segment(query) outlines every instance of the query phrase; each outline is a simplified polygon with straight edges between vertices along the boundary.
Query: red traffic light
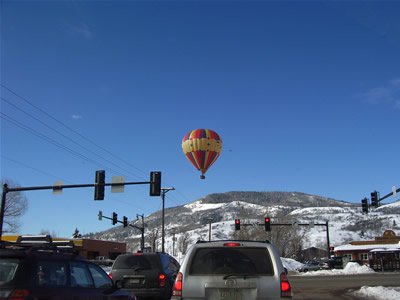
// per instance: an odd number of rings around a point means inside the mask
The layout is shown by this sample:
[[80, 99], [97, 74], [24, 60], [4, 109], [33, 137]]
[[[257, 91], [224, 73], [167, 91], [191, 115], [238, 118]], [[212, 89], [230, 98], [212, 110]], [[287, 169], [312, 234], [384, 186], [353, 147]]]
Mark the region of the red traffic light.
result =
[[271, 231], [271, 218], [269, 217], [265, 217], [265, 231]]
[[240, 219], [235, 219], [235, 230], [240, 230]]

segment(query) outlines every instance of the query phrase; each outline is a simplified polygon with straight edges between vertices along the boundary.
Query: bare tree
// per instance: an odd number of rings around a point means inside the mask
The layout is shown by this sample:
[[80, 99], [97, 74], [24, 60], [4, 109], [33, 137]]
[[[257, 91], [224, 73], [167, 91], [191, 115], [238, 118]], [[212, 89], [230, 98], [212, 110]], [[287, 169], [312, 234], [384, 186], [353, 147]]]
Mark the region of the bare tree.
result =
[[156, 242], [158, 237], [158, 228], [154, 227], [147, 236], [148, 241], [149, 239], [149, 244], [151, 245], [153, 253], [154, 252], [156, 252], [157, 248]]
[[179, 238], [178, 239], [177, 245], [178, 251], [179, 251], [183, 254], [186, 254], [187, 249], [191, 241], [190, 234], [187, 232], [183, 232]]
[[[11, 192], [7, 193], [5, 208], [4, 212], [3, 231], [5, 233], [10, 233], [17, 232], [20, 226], [18, 219], [27, 211], [28, 207], [28, 203], [26, 197], [22, 193], [18, 191], [19, 192]], [[18, 185], [11, 180], [7, 179], [2, 179], [1, 182], [2, 188], [6, 183], [10, 187], [18, 187]]]

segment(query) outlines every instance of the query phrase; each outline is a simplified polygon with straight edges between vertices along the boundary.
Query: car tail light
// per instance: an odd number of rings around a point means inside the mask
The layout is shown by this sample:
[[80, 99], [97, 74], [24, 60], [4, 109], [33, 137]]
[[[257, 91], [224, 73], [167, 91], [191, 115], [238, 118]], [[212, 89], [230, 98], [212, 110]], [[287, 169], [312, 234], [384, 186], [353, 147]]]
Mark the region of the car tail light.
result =
[[183, 277], [182, 273], [179, 272], [177, 275], [173, 288], [173, 296], [176, 296], [181, 297], [182, 295], [182, 285]]
[[109, 274], [108, 272], [108, 276], [111, 280], [113, 277], [113, 276], [111, 272]]
[[282, 272], [280, 276], [280, 277], [281, 297], [286, 298], [290, 298], [292, 297], [292, 293], [291, 286], [286, 273], [284, 272]]
[[166, 275], [162, 273], [160, 273], [158, 277], [159, 281], [159, 286], [161, 287], [165, 287], [166, 285]]
[[235, 247], [240, 246], [240, 243], [230, 242], [226, 243], [224, 243], [223, 246], [230, 247]]
[[29, 290], [23, 289], [15, 289], [10, 293], [6, 299], [15, 300], [25, 300], [29, 295]]

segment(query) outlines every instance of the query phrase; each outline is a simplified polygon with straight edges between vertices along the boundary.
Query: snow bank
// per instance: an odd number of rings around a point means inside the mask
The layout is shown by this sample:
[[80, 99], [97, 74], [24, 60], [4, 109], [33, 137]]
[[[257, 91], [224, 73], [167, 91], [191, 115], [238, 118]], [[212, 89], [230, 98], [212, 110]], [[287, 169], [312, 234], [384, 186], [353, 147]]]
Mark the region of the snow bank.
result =
[[363, 299], [389, 300], [396, 300], [400, 299], [400, 287], [384, 287], [380, 286], [376, 287], [371, 287], [363, 286], [360, 290], [354, 291], [350, 293], [352, 294]]
[[303, 264], [293, 259], [287, 258], [281, 258], [282, 263], [285, 268], [289, 271], [294, 271], [303, 266]]
[[357, 274], [374, 273], [374, 270], [366, 266], [365, 265], [361, 266], [357, 263], [351, 262], [349, 262], [344, 269], [321, 270], [308, 272], [301, 274], [304, 276], [310, 276], [331, 275], [340, 275], [353, 274]]

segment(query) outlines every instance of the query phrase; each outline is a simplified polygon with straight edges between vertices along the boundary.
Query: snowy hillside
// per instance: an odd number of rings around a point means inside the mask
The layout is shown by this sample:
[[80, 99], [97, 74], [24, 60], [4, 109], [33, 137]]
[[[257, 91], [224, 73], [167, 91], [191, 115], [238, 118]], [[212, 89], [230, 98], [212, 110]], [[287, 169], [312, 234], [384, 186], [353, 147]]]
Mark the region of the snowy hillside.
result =
[[[233, 192], [229, 193], [209, 195], [203, 198], [182, 206], [165, 209], [165, 251], [172, 253], [174, 244], [173, 238], [175, 234], [175, 253], [177, 250], [176, 242], [185, 235], [191, 245], [200, 239], [209, 240], [209, 227], [211, 221], [211, 239], [229, 239], [234, 231], [234, 218], [240, 218], [242, 223], [259, 224], [263, 223], [263, 218], [267, 215], [272, 218], [272, 223], [277, 222], [278, 217], [287, 216], [293, 223], [304, 224], [328, 224], [329, 229], [330, 245], [337, 246], [355, 240], [368, 240], [381, 235], [384, 230], [391, 229], [400, 234], [400, 202], [385, 205], [373, 210], [368, 214], [362, 214], [361, 206], [346, 202], [300, 193], [268, 192], [259, 193], [251, 192]], [[138, 249], [141, 232], [131, 227], [118, 226], [106, 231], [88, 235], [92, 238], [110, 240], [127, 241], [130, 251]], [[325, 249], [327, 239], [326, 226], [298, 226], [294, 229], [304, 233], [303, 248], [314, 246]], [[157, 249], [161, 249], [161, 210], [145, 217], [145, 225], [146, 245], [151, 246], [151, 237]], [[141, 226], [139, 222], [134, 225]]]

